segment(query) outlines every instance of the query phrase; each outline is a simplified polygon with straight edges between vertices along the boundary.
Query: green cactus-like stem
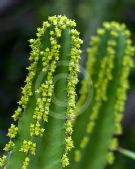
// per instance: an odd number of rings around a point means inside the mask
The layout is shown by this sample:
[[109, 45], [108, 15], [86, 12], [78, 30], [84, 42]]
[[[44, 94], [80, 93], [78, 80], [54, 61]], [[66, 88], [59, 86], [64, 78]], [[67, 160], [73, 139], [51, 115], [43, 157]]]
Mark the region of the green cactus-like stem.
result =
[[88, 74], [84, 79], [82, 83], [81, 96], [78, 102], [78, 107], [77, 111], [81, 110], [81, 107], [84, 105], [90, 91], [87, 90], [90, 84], [89, 80], [91, 79], [93, 83], [93, 88], [94, 92], [92, 100], [89, 100], [88, 106], [84, 112], [78, 112], [75, 124], [75, 131], [73, 137], [75, 145], [75, 149], [74, 154], [71, 154], [71, 157], [73, 165], [68, 168], [82, 169], [84, 165], [86, 169], [103, 169], [108, 160], [108, 162], [112, 163], [114, 158], [112, 152], [108, 153], [109, 149], [114, 151], [117, 147], [117, 139], [113, 138], [113, 134], [120, 134], [122, 129], [120, 124], [123, 116], [124, 105], [126, 98], [126, 92], [128, 87], [128, 83], [127, 81], [129, 72], [132, 66], [133, 66], [132, 57], [134, 50], [135, 49], [131, 46], [130, 33], [125, 27], [125, 25], [114, 22], [109, 23], [107, 22], [103, 24], [103, 28], [97, 30], [97, 35], [92, 38], [88, 50], [88, 55], [87, 68]]
[[37, 39], [31, 39], [30, 41], [32, 50], [30, 57], [31, 64], [28, 68], [29, 72], [26, 80], [26, 84], [22, 91], [22, 98], [18, 103], [20, 105], [13, 116], [14, 121], [18, 121], [18, 127], [12, 124], [7, 134], [10, 138], [10, 142], [5, 146], [4, 150], [9, 152], [7, 157], [3, 156], [0, 160], [0, 165], [9, 169], [13, 168], [16, 169], [25, 169], [29, 168], [34, 169], [40, 168], [41, 169], [53, 169], [51, 168], [59, 169], [69, 165], [68, 154], [73, 147], [72, 134], [72, 123], [74, 118], [75, 100], [75, 86], [78, 80], [77, 78], [77, 74], [79, 70], [80, 48], [81, 41], [79, 38], [79, 32], [75, 29], [76, 23], [73, 21], [68, 19], [64, 16], [48, 17], [48, 21], [43, 22], [43, 28], [38, 28]]

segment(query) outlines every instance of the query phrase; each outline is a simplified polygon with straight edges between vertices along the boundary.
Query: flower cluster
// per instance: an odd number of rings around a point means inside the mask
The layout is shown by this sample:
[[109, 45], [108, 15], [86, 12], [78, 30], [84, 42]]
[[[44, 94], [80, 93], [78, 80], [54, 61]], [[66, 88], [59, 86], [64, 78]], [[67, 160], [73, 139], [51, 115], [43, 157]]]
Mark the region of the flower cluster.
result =
[[23, 163], [23, 165], [21, 169], [27, 169], [30, 161], [30, 158], [28, 157], [26, 157]]
[[16, 137], [18, 131], [18, 127], [17, 127], [13, 124], [11, 124], [11, 126], [8, 130], [8, 132], [7, 137], [8, 135], [11, 139]]
[[32, 143], [34, 142], [24, 140], [22, 145], [20, 149], [20, 151], [25, 153], [28, 154], [26, 153], [30, 153], [34, 155], [35, 155], [36, 145], [36, 143]]
[[1, 157], [0, 160], [0, 167], [2, 167], [6, 165], [7, 161], [7, 156], [3, 155], [2, 159]]
[[12, 150], [13, 146], [14, 148], [14, 142], [10, 140], [9, 143], [6, 144], [3, 150], [5, 151], [9, 151]]
[[30, 135], [33, 136], [42, 136], [44, 132], [45, 129], [43, 127], [42, 129], [40, 123], [37, 122], [36, 125], [32, 124], [30, 126]]

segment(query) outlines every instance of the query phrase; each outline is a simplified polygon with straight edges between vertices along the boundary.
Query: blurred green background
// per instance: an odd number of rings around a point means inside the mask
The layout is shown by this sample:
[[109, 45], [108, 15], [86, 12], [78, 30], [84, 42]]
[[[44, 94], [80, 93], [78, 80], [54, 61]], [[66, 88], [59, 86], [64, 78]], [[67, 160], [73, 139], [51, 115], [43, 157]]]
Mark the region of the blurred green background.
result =
[[[29, 46], [28, 39], [35, 37], [36, 28], [42, 25], [42, 21], [47, 19], [47, 17], [52, 15], [59, 14], [64, 14], [68, 17], [76, 20], [78, 29], [81, 33], [80, 37], [84, 39], [84, 44], [82, 48], [83, 51], [82, 56], [82, 64], [85, 64], [86, 56], [85, 50], [88, 45], [89, 39], [95, 32], [97, 27], [100, 27], [103, 21], [110, 21], [114, 20], [126, 23], [127, 27], [131, 30], [132, 34], [132, 38], [135, 45], [135, 0], [49, 0], [32, 0], [34, 1], [26, 0], [0, 0], [0, 72], [1, 76], [0, 81], [0, 154], [2, 153], [2, 149], [4, 145], [8, 138], [6, 136], [7, 129], [10, 125], [11, 121], [11, 116], [13, 113], [17, 106], [17, 102], [20, 97], [20, 86], [23, 86], [25, 77], [27, 73], [25, 68], [29, 64], [28, 59], [29, 54], [30, 50]], [[135, 151], [135, 69], [133, 69], [131, 73], [129, 78], [131, 87], [128, 93], [128, 99], [126, 104], [125, 117], [122, 123], [124, 128], [123, 135], [119, 137], [120, 145], [125, 148]], [[116, 159], [114, 165], [111, 166], [107, 166], [107, 169], [135, 169], [135, 161], [129, 159], [123, 156], [116, 152]]]

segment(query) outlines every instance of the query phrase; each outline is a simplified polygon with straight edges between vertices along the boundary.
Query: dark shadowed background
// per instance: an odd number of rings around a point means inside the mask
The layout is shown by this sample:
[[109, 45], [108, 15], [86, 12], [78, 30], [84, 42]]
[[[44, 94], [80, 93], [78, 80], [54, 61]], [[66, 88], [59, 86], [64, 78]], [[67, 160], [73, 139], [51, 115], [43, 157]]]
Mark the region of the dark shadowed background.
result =
[[[127, 26], [132, 32], [132, 38], [135, 45], [135, 0], [45, 0], [26, 0], [0, 0], [0, 74], [1, 78], [0, 83], [0, 154], [2, 153], [2, 149], [4, 145], [8, 138], [6, 136], [7, 129], [10, 125], [11, 121], [11, 116], [15, 110], [17, 106], [17, 102], [20, 97], [21, 86], [23, 86], [26, 74], [27, 74], [26, 67], [29, 63], [28, 62], [28, 58], [30, 50], [28, 40], [35, 37], [36, 28], [42, 25], [42, 21], [47, 19], [48, 16], [58, 14], [64, 14], [71, 18], [75, 19], [77, 22], [78, 29], [81, 33], [81, 37], [86, 41], [83, 46], [83, 50], [88, 46], [89, 37], [95, 33], [96, 28], [100, 26], [103, 21], [115, 20], [121, 22], [125, 22]], [[131, 73], [129, 78], [130, 82], [130, 89], [128, 93], [128, 100], [126, 104], [125, 119], [124, 117], [123, 124], [124, 130], [123, 135], [119, 137], [120, 145], [125, 148], [130, 149], [135, 151], [135, 69], [133, 69]], [[135, 162], [117, 153], [116, 152], [116, 157], [117, 157], [113, 166], [108, 166], [108, 169], [135, 169]], [[82, 57], [82, 63], [85, 63], [86, 57], [84, 51]]]

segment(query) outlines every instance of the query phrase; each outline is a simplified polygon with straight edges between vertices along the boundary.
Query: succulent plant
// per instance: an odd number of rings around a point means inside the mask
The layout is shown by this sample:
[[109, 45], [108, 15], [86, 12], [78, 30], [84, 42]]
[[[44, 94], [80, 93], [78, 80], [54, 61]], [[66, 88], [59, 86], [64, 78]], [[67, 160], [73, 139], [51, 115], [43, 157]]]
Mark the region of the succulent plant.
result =
[[[103, 27], [97, 30], [97, 35], [93, 36], [90, 41], [90, 45], [87, 50], [88, 56], [85, 76], [82, 82], [80, 93], [78, 96], [75, 88], [78, 81], [79, 64], [81, 52], [80, 48], [82, 41], [79, 37], [79, 32], [75, 29], [76, 25], [75, 21], [69, 19], [65, 16], [58, 15], [58, 16], [49, 17], [47, 21], [43, 22], [43, 27], [37, 29], [37, 39], [30, 39], [31, 52], [29, 57], [30, 65], [28, 68], [28, 74], [25, 81], [25, 85], [22, 89], [22, 97], [18, 103], [18, 107], [13, 116], [14, 123], [8, 130], [7, 136], [10, 138], [8, 143], [4, 147], [5, 154], [0, 159], [0, 166], [5, 169], [59, 169], [63, 168], [72, 169], [104, 169], [107, 163], [113, 163], [114, 159], [113, 153], [118, 147], [118, 142], [116, 136], [122, 133], [121, 121], [123, 117], [124, 106], [126, 99], [126, 92], [128, 88], [128, 76], [133, 64], [132, 57], [134, 53], [134, 48], [130, 39], [130, 33], [124, 24], [120, 24], [116, 22], [104, 22]], [[134, 158], [131, 152], [124, 151], [123, 154], [129, 154]], [[76, 105], [76, 94], [79, 98]]]
[[25, 87], [22, 88], [22, 97], [18, 103], [18, 107], [13, 116], [14, 122], [18, 121], [18, 125], [12, 124], [8, 131], [8, 135], [10, 139], [9, 143], [7, 143], [4, 149], [7, 153], [7, 158], [5, 154], [0, 160], [0, 165], [9, 169], [20, 169], [33, 168], [41, 168], [45, 169], [54, 168], [63, 168], [69, 164], [68, 153], [73, 148], [72, 133], [72, 123], [74, 118], [75, 98], [75, 86], [78, 81], [78, 77], [80, 53], [80, 45], [82, 41], [79, 37], [79, 32], [75, 29], [76, 23], [64, 16], [58, 16], [48, 17], [48, 21], [44, 22], [42, 28], [37, 29], [37, 39], [30, 39], [31, 54], [29, 59], [31, 63], [29, 67], [27, 68], [29, 72], [25, 82]]
[[[80, 97], [77, 104], [77, 112], [75, 124], [73, 137], [75, 148], [73, 152], [71, 152], [71, 157], [72, 165], [68, 167], [71, 169], [73, 168], [80, 169], [85, 165], [85, 169], [103, 169], [107, 161], [112, 164], [114, 157], [112, 151], [116, 150], [118, 146], [117, 140], [115, 136], [121, 134], [122, 131], [121, 122], [123, 116], [124, 106], [126, 98], [126, 92], [128, 88], [128, 77], [130, 70], [133, 65], [132, 57], [134, 53], [134, 48], [132, 47], [132, 43], [130, 39], [130, 32], [126, 28], [125, 24], [120, 24], [116, 22], [106, 22], [103, 24], [103, 28], [98, 29], [97, 34], [91, 38], [90, 45], [88, 49], [88, 57], [86, 69], [87, 73], [82, 82], [82, 86], [80, 92]], [[90, 91], [93, 90], [93, 96], [91, 100], [89, 94]], [[93, 82], [93, 89], [91, 88], [91, 84]]]

